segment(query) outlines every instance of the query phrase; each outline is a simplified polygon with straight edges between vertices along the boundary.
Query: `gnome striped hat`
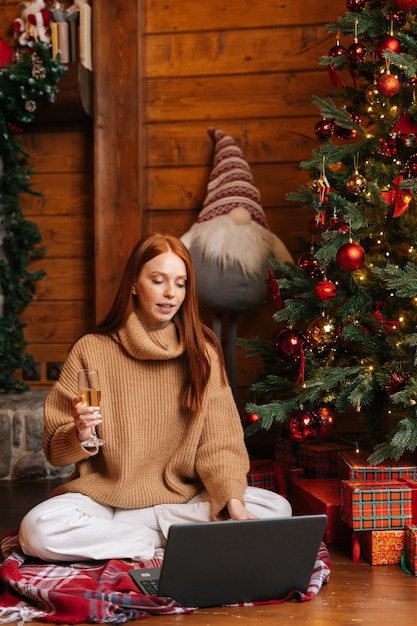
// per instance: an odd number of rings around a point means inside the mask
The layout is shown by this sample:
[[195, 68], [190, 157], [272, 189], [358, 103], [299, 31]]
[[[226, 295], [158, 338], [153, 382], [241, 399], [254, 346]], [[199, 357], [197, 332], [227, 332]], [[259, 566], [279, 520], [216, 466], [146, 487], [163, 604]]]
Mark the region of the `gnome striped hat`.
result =
[[227, 215], [233, 208], [240, 207], [247, 209], [254, 221], [269, 230], [265, 215], [262, 207], [260, 194], [255, 185], [249, 165], [235, 140], [221, 130], [209, 128], [208, 132], [214, 142], [215, 150], [213, 166], [207, 187], [207, 194], [201, 211], [196, 221], [198, 223], [207, 221], [221, 215]]

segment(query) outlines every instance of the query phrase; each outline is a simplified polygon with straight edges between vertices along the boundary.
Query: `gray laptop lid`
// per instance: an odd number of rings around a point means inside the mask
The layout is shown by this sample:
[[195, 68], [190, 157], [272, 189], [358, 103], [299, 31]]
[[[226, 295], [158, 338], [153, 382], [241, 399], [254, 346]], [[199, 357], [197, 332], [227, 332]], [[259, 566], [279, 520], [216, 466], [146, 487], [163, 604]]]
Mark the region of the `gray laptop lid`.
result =
[[[158, 595], [171, 597], [186, 607], [205, 607], [246, 602], [263, 601], [283, 598], [295, 590], [306, 593], [327, 520], [326, 514], [306, 516], [236, 521], [232, 520], [217, 522], [172, 525], [170, 529], [159, 579]], [[140, 581], [142, 570], [130, 570], [130, 574], [134, 580]]]

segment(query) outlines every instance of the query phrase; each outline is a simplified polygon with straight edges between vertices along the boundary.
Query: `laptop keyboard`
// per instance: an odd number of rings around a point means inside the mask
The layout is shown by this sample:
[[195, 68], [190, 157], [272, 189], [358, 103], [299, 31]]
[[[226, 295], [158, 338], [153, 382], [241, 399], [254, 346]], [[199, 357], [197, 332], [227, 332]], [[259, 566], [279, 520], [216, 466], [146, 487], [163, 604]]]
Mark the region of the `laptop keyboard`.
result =
[[157, 596], [158, 594], [158, 587], [159, 581], [157, 580], [147, 579], [143, 579], [140, 584], [142, 591], [147, 595]]

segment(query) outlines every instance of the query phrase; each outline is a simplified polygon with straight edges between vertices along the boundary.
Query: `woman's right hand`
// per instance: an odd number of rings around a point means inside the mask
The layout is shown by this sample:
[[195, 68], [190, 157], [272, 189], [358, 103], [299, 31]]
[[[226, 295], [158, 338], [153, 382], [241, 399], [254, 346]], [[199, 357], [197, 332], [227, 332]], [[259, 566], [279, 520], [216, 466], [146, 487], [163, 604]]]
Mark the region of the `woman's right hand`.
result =
[[93, 433], [96, 426], [102, 423], [102, 418], [99, 406], [86, 406], [83, 402], [83, 396], [78, 396], [72, 399], [74, 424], [77, 431], [77, 436], [80, 442], [87, 440]]

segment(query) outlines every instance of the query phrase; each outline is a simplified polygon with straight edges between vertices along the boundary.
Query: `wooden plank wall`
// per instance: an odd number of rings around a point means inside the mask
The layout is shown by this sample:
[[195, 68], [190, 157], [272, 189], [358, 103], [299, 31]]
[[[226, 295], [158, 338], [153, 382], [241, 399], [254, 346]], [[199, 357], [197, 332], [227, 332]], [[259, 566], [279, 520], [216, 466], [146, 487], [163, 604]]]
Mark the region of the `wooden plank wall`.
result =
[[[287, 192], [294, 191], [306, 178], [299, 168], [300, 161], [309, 157], [317, 142], [314, 135], [314, 127], [319, 118], [317, 110], [311, 103], [312, 94], [327, 95], [331, 89], [326, 70], [318, 64], [320, 55], [327, 53], [336, 40], [325, 29], [325, 25], [347, 10], [343, 1], [312, 0], [285, 2], [266, 0], [260, 2], [239, 1], [215, 3], [210, 0], [202, 0], [197, 4], [191, 0], [146, 0], [144, 49], [145, 107], [147, 158], [147, 196], [145, 217], [147, 230], [167, 230], [180, 236], [192, 225], [202, 207], [213, 158], [213, 147], [207, 132], [209, 126], [220, 128], [237, 140], [250, 164], [271, 229], [285, 242], [296, 260], [300, 253], [299, 235], [308, 240], [307, 224], [311, 217], [286, 200]], [[238, 336], [249, 338], [253, 336], [270, 337], [275, 329], [272, 319], [273, 307], [267, 303], [238, 317]], [[261, 363], [246, 359], [239, 349], [237, 368], [238, 403], [243, 406], [249, 385]], [[227, 347], [227, 317], [224, 321], [223, 344]]]
[[[318, 65], [320, 54], [327, 54], [335, 39], [325, 31], [325, 24], [346, 11], [345, 2], [321, 0], [252, 2], [241, 0], [214, 2], [210, 0], [145, 0], [129, 3], [102, 0], [92, 3], [94, 11], [114, 16], [94, 39], [96, 57], [117, 40], [117, 61], [112, 72], [106, 72], [107, 90], [116, 89], [133, 60], [122, 52], [131, 48], [117, 29], [119, 24], [130, 24], [129, 41], [139, 13], [137, 45], [141, 64], [136, 89], [137, 107], [119, 97], [116, 125], [125, 119], [125, 132], [129, 132], [129, 116], [133, 110], [141, 111], [143, 123], [137, 140], [140, 159], [141, 199], [131, 198], [128, 210], [140, 213], [130, 221], [141, 224], [142, 233], [160, 229], [180, 236], [193, 224], [201, 208], [214, 153], [207, 132], [209, 125], [220, 128], [238, 140], [251, 166], [271, 229], [285, 241], [296, 259], [300, 252], [299, 236], [306, 238], [309, 218], [284, 198], [306, 179], [298, 163], [309, 156], [316, 145], [313, 128], [319, 117], [311, 102], [312, 94], [327, 95], [331, 90], [326, 70]], [[45, 194], [43, 201], [29, 199], [24, 206], [27, 216], [39, 224], [48, 253], [42, 265], [48, 271], [34, 301], [24, 313], [30, 351], [41, 365], [41, 380], [32, 382], [33, 387], [47, 387], [46, 362], [63, 360], [72, 341], [92, 323], [95, 310], [106, 310], [112, 295], [106, 286], [105, 300], [99, 301], [101, 284], [92, 285], [94, 236], [92, 184], [98, 194], [105, 173], [100, 171], [92, 182], [91, 124], [86, 121], [68, 124], [63, 123], [44, 125], [24, 134], [23, 140], [34, 162], [34, 187]], [[269, 336], [273, 333], [272, 306], [268, 304], [239, 316], [238, 336]], [[238, 354], [238, 402], [243, 406], [247, 388], [260, 365]], [[18, 2], [0, 2], [0, 22], [5, 32], [18, 11]], [[112, 183], [122, 190], [126, 167], [112, 172]], [[115, 153], [123, 146], [123, 133], [119, 133]], [[106, 224], [102, 220], [99, 229], [104, 238]], [[96, 84], [103, 85], [102, 76], [96, 76]], [[111, 125], [111, 110], [104, 122]], [[96, 101], [104, 94], [96, 92]], [[94, 286], [98, 297], [94, 304]]]

